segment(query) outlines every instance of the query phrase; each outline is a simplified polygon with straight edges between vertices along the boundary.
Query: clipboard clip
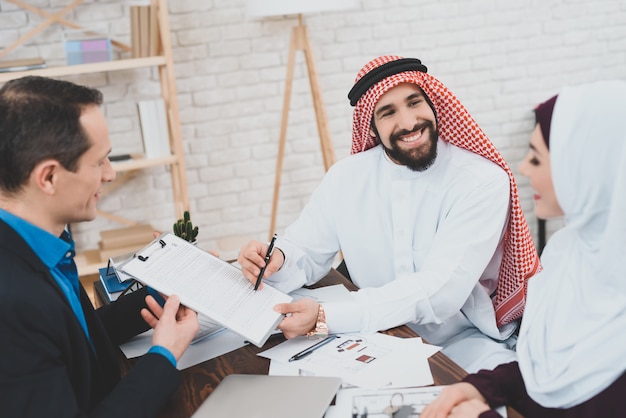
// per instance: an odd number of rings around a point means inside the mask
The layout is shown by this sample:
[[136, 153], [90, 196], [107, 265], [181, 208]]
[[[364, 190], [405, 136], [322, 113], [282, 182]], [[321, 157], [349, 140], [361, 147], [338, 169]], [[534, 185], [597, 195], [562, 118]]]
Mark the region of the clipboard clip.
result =
[[140, 261], [144, 262], [147, 261], [150, 256], [156, 251], [165, 247], [166, 246], [166, 242], [162, 239], [159, 239], [158, 243], [160, 244], [160, 247], [157, 247], [151, 251], [148, 255], [137, 255], [137, 257]]
[[112, 267], [111, 263], [112, 265], [110, 257], [107, 263], [106, 274], [109, 275], [113, 274], [114, 272], [113, 265]]

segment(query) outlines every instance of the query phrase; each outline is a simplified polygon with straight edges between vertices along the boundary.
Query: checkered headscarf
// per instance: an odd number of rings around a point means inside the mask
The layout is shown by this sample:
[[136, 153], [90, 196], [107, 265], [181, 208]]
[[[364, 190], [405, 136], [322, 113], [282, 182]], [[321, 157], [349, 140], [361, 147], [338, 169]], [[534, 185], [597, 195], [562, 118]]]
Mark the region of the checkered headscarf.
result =
[[440, 139], [484, 157], [498, 165], [508, 173], [510, 184], [510, 211], [508, 224], [504, 239], [504, 251], [499, 273], [497, 291], [493, 300], [498, 327], [522, 317], [525, 305], [527, 280], [540, 269], [539, 258], [531, 237], [520, 203], [516, 183], [512, 172], [499, 152], [459, 100], [437, 79], [426, 73], [426, 68], [418, 59], [407, 59], [397, 56], [382, 56], [366, 64], [357, 75], [354, 87], [348, 96], [355, 107], [353, 115], [352, 154], [364, 151], [377, 145], [378, 141], [370, 132], [372, 118], [375, 106], [381, 96], [392, 88], [402, 83], [413, 83], [421, 88], [434, 106]]

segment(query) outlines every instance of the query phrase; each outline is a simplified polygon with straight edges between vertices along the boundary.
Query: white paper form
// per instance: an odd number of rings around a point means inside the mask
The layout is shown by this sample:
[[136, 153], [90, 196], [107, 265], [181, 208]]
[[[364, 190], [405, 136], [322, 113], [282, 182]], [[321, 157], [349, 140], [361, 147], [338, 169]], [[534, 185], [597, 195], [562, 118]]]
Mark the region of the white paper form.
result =
[[311, 374], [321, 376], [337, 376], [342, 378], [345, 385], [372, 388], [422, 386], [434, 384], [427, 358], [438, 351], [438, 347], [423, 344], [420, 338], [405, 339], [377, 333], [368, 335], [354, 334], [340, 334], [336, 341], [320, 348], [300, 361], [287, 362], [290, 357], [316, 343], [302, 336], [289, 340], [258, 354], [272, 360], [270, 374], [296, 374], [289, 371], [289, 367], [299, 369], [299, 374]]
[[243, 276], [241, 270], [170, 233], [164, 233], [149, 245], [137, 253], [137, 257], [120, 266], [121, 270], [145, 284], [166, 295], [177, 294], [183, 304], [241, 335], [255, 345], [261, 347], [284, 316], [273, 310], [274, 304], [292, 301], [292, 297], [285, 294], [266, 284], [256, 292], [253, 285]]
[[288, 294], [296, 300], [306, 297], [310, 298], [320, 303], [347, 300], [350, 296], [350, 291], [342, 284], [333, 285], [312, 289], [303, 288], [297, 289]]

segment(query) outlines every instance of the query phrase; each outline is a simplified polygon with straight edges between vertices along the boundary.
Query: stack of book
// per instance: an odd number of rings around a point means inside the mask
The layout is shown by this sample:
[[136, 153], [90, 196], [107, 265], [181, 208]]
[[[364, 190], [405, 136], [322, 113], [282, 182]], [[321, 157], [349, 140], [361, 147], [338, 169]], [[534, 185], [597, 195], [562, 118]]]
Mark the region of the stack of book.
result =
[[150, 4], [142, 5], [134, 5], [130, 6], [131, 24], [131, 53], [133, 58], [147, 57], [158, 55], [160, 47], [160, 38], [158, 22], [158, 12], [157, 1], [151, 0]]
[[133, 226], [103, 231], [100, 232], [99, 253], [101, 262], [108, 262], [111, 258], [136, 251], [140, 249], [149, 243], [154, 239], [154, 228], [147, 224], [139, 224]]
[[[110, 267], [99, 268], [99, 274], [103, 292], [99, 292], [100, 298], [106, 303], [114, 302], [135, 282], [132, 278], [124, 281], [116, 274], [116, 268]], [[98, 292], [98, 287], [95, 287]]]

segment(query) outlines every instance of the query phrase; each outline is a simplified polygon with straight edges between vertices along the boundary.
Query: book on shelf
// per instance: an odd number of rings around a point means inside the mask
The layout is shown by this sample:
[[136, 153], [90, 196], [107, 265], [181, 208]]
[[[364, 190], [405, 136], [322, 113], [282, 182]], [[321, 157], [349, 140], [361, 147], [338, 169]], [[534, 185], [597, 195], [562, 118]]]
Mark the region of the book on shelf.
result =
[[65, 30], [63, 34], [66, 56], [67, 65], [75, 65], [111, 61], [113, 60], [113, 49], [106, 25], [99, 28]]
[[292, 297], [266, 284], [260, 290], [254, 291], [254, 285], [247, 280], [239, 268], [170, 233], [164, 233], [138, 252], [136, 256], [118, 266], [122, 271], [148, 286], [165, 295], [177, 294], [184, 305], [205, 316], [215, 323], [227, 328], [240, 335], [256, 346], [262, 347], [284, 316], [273, 309], [274, 304], [292, 302]]
[[46, 68], [46, 63], [44, 59], [40, 57], [33, 57], [35, 58], [15, 59], [17, 60], [0, 61], [0, 72], [10, 72], [23, 71], [35, 69]]
[[131, 48], [131, 54], [133, 58], [147, 57], [158, 55], [160, 47], [160, 37], [158, 19], [158, 0], [145, 1], [146, 4], [130, 5]]
[[150, 39], [149, 43], [150, 47], [150, 56], [157, 56], [161, 47], [160, 37], [158, 17], [158, 0], [151, 0], [150, 15]]
[[109, 159], [111, 162], [115, 162], [128, 161], [133, 159], [133, 156], [130, 154], [120, 154], [118, 155], [109, 155]]
[[130, 15], [131, 23], [130, 21], [131, 37], [131, 55], [134, 59], [140, 57], [140, 44], [139, 21], [139, 6], [130, 5]]
[[150, 48], [149, 44], [150, 28], [150, 5], [146, 6], [139, 6], [139, 30], [138, 30], [140, 39], [139, 40], [139, 45], [140, 49], [139, 54], [140, 57], [145, 57], [149, 56], [149, 52]]
[[171, 155], [170, 142], [167, 115], [164, 102], [162, 98], [150, 100], [142, 100], [137, 103], [143, 141], [144, 151], [146, 158], [157, 158]]

